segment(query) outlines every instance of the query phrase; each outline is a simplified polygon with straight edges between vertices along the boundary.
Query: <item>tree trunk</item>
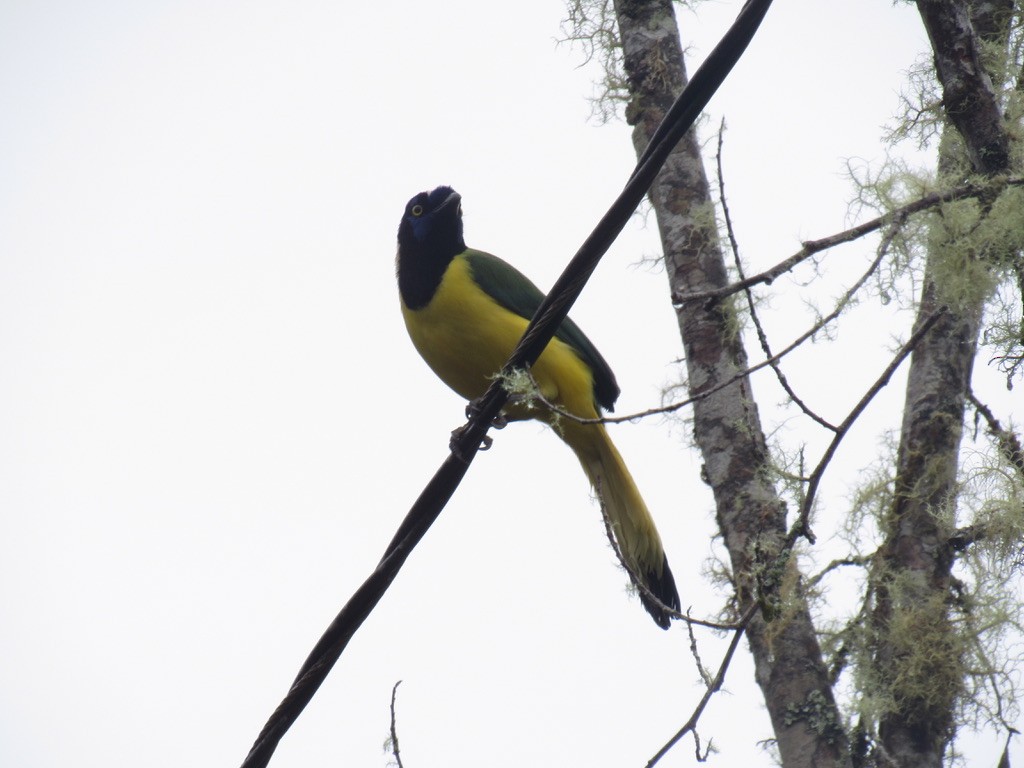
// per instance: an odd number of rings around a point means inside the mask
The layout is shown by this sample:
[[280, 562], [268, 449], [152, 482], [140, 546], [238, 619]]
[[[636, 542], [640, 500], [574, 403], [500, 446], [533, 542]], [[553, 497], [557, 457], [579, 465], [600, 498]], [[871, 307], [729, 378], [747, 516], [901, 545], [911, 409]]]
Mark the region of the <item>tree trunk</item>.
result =
[[[847, 742], [808, 608], [798, 586], [783, 595], [782, 582], [799, 584], [799, 579], [783, 578], [783, 571], [796, 566], [779, 555], [786, 535], [786, 509], [770, 479], [766, 443], [748, 379], [743, 379], [694, 404], [694, 434], [704, 460], [704, 474], [714, 493], [718, 523], [730, 556], [739, 611], [758, 601], [761, 609], [748, 628], [748, 641], [783, 763], [787, 767], [850, 765]], [[682, 141], [664, 167], [649, 194], [658, 222], [672, 294], [679, 295], [724, 287], [727, 273], [712, 216], [713, 203], [698, 146], [692, 132]], [[687, 81], [678, 28], [670, 0], [614, 0], [631, 100], [626, 113], [638, 156], [643, 151], [664, 114]], [[677, 309], [692, 396], [713, 388], [747, 368], [747, 359], [729, 301], [713, 303], [693, 302]]]
[[[957, 470], [966, 399], [977, 346], [984, 295], [950, 297], [938, 274], [949, 254], [940, 242], [928, 252], [917, 324], [941, 308], [945, 313], [912, 353], [905, 400], [892, 509], [883, 527], [884, 540], [873, 576], [875, 606], [872, 621], [874, 648], [872, 678], [890, 702], [877, 727], [882, 762], [903, 766], [940, 766], [955, 729], [955, 710], [964, 675], [961, 641], [950, 618], [955, 554], [950, 538], [956, 526]], [[933, 48], [947, 122], [947, 132], [956, 129], [964, 141], [960, 151], [947, 135], [940, 149], [940, 175], [956, 172], [958, 151], [972, 172], [992, 177], [1009, 171], [1009, 142], [994, 88], [983, 66], [978, 36], [971, 19], [973, 7], [958, 0], [918, 0], [917, 4]], [[986, 37], [998, 35], [1010, 18], [997, 19], [999, 3], [977, 2], [977, 25]]]

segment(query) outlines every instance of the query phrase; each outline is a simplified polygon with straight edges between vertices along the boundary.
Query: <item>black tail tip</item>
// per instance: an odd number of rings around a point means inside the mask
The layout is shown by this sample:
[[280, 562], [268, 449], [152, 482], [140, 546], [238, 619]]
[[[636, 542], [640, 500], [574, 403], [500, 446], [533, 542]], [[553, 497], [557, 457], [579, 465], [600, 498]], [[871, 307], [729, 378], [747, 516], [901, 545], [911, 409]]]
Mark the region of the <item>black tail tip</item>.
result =
[[646, 588], [657, 598], [658, 603], [652, 600], [643, 589], [639, 590], [640, 599], [644, 607], [659, 627], [666, 630], [670, 627], [671, 619], [665, 608], [679, 613], [680, 607], [680, 601], [673, 575], [667, 561], [664, 557], [660, 575], [652, 569], [644, 574]]

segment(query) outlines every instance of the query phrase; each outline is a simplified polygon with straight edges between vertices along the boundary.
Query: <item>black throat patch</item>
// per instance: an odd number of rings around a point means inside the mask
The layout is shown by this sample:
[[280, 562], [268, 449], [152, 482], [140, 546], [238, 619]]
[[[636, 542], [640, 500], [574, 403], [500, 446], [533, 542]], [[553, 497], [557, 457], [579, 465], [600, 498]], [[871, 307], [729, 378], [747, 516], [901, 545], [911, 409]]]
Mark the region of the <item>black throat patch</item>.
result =
[[400, 294], [405, 306], [414, 310], [421, 309], [430, 303], [442, 280], [447, 267], [458, 253], [447, 249], [432, 247], [430, 243], [420, 243], [411, 238], [412, 243], [403, 243], [402, 230], [400, 229], [396, 269]]
[[[430, 303], [444, 276], [447, 267], [458, 254], [466, 250], [462, 229], [461, 209], [458, 195], [448, 188], [439, 188], [432, 193], [422, 193], [410, 201], [399, 227], [396, 269], [401, 298], [409, 309], [421, 309]], [[445, 196], [439, 205], [429, 198], [438, 196], [438, 192]]]

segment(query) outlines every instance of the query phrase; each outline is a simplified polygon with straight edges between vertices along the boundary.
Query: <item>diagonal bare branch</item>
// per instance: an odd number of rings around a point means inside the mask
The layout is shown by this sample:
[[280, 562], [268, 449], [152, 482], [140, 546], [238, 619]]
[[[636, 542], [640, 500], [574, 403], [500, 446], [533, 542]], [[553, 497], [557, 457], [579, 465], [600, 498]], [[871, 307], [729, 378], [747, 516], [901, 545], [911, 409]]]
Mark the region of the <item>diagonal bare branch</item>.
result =
[[662, 747], [651, 759], [647, 764], [647, 768], [652, 768], [688, 733], [694, 733], [696, 739], [696, 727], [703, 713], [711, 699], [721, 688], [724, 683], [725, 677], [741, 638], [759, 608], [758, 603], [752, 603], [746, 610], [738, 622], [739, 628], [735, 632], [714, 678], [707, 687], [702, 697], [685, 723]]
[[825, 451], [819, 463], [811, 473], [797, 519], [791, 528], [787, 538], [788, 546], [792, 546], [798, 537], [803, 536], [813, 543], [814, 536], [810, 529], [809, 520], [820, 482], [839, 446], [853, 425], [877, 394], [886, 386], [897, 369], [923, 338], [943, 315], [945, 310], [940, 308], [922, 321], [909, 338], [900, 348], [880, 375], [839, 426], [833, 439]]
[[[798, 396], [789, 383], [778, 361], [773, 359], [773, 353], [759, 316], [750, 286], [743, 288], [749, 311], [761, 347], [779, 383], [790, 398], [808, 417], [830, 431], [835, 432], [837, 428], [808, 407], [804, 401]], [[719, 203], [722, 210], [731, 251], [733, 255], [734, 264], [741, 283], [744, 278], [742, 262], [725, 193], [725, 184], [722, 163], [722, 151], [725, 123], [723, 118], [718, 134], [718, 144], [716, 154], [716, 164], [719, 189]]]
[[934, 208], [947, 203], [966, 199], [993, 196], [1006, 187], [1024, 185], [1024, 177], [1015, 176], [984, 183], [968, 183], [946, 191], [931, 193], [875, 218], [838, 233], [815, 240], [804, 241], [800, 250], [767, 270], [720, 288], [676, 295], [672, 296], [673, 304], [680, 305], [697, 301], [716, 301], [759, 284], [769, 285], [781, 276], [815, 255], [860, 238], [887, 227], [898, 227], [911, 215]]

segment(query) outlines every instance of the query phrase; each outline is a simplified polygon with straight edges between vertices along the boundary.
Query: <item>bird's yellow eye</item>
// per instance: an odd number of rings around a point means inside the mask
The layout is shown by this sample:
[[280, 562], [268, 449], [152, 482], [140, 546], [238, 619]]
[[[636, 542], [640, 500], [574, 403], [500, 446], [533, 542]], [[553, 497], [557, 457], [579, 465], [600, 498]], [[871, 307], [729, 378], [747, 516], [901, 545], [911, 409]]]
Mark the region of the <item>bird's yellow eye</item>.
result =
[[423, 212], [423, 206], [416, 204], [411, 209], [411, 214], [417, 217], [421, 216]]

